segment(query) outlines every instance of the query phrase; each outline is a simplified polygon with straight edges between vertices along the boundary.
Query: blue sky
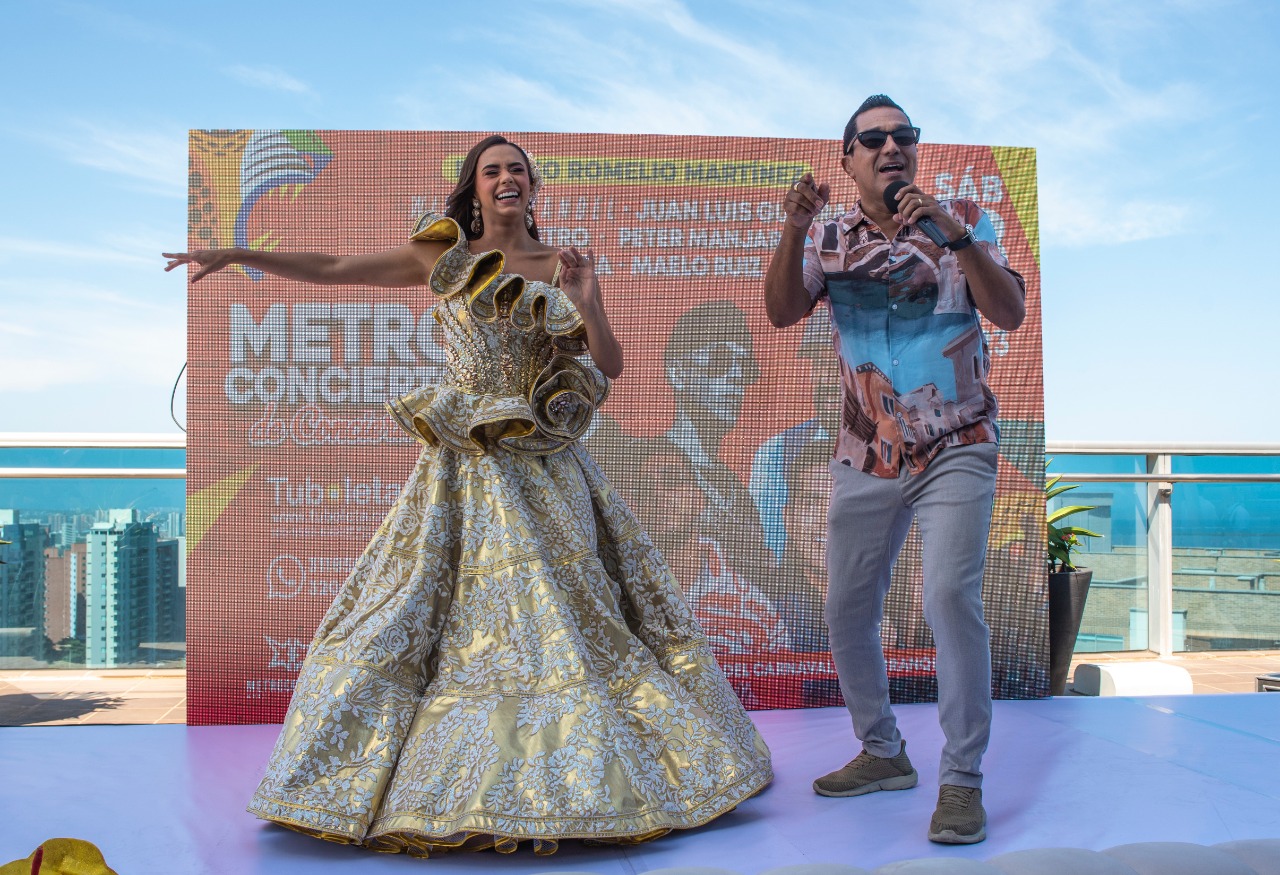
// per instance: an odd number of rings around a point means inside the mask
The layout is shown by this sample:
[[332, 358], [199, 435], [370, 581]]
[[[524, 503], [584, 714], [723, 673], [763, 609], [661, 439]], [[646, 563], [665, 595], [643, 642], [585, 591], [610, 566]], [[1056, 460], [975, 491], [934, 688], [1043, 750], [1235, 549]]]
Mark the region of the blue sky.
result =
[[185, 359], [185, 279], [162, 271], [161, 250], [185, 245], [186, 139], [189, 128], [321, 128], [593, 131], [831, 138], [838, 136], [851, 109], [870, 92], [889, 92], [935, 142], [1033, 146], [1039, 151], [1047, 436], [1052, 440], [1279, 441], [1277, 295], [1274, 193], [1279, 186], [1280, 2], [1176, 2], [909, 2], [866, 4], [787, 2], [379, 2], [358, 13], [351, 3], [92, 3], [10, 0], [0, 6], [4, 92], [0, 148], [4, 208], [0, 216], [0, 431], [171, 432], [169, 393]]

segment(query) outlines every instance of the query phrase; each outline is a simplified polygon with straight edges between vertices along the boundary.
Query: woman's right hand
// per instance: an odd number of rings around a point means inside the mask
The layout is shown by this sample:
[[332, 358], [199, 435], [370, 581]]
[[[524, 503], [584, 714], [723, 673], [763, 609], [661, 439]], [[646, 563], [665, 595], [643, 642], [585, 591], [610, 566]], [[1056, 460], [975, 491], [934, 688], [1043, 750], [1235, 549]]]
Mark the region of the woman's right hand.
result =
[[231, 264], [241, 264], [284, 279], [323, 285], [363, 285], [388, 288], [404, 288], [424, 285], [437, 259], [449, 246], [443, 241], [411, 241], [393, 249], [353, 256], [336, 256], [324, 253], [264, 251], [241, 248], [199, 250], [188, 253], [162, 253], [169, 261], [165, 269], [170, 270], [184, 264], [196, 264], [198, 268], [191, 277], [192, 283]]
[[237, 249], [211, 249], [207, 250], [197, 250], [190, 253], [162, 253], [163, 257], [170, 259], [164, 269], [170, 271], [178, 266], [191, 263], [199, 266], [198, 270], [190, 277], [190, 282], [195, 283], [205, 276], [237, 262], [237, 257], [241, 251]]

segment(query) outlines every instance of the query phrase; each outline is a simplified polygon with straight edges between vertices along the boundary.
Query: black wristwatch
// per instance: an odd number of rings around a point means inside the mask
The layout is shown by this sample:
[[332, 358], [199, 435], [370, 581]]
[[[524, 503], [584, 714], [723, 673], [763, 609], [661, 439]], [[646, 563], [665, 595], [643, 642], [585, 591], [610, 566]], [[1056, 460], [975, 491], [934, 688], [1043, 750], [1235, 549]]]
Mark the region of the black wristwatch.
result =
[[966, 248], [975, 242], [972, 226], [965, 224], [965, 234], [956, 240], [945, 243], [944, 247], [953, 252]]

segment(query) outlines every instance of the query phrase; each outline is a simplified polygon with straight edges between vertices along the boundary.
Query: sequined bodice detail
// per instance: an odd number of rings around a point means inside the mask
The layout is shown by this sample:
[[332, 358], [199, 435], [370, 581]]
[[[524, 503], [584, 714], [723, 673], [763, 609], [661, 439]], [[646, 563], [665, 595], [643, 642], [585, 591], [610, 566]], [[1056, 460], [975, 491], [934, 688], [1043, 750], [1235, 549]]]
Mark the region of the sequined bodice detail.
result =
[[479, 395], [524, 395], [541, 372], [548, 366], [556, 350], [555, 338], [544, 333], [523, 331], [513, 325], [508, 314], [501, 313], [492, 321], [482, 321], [472, 316], [463, 297], [459, 296], [439, 301], [435, 315], [442, 328], [447, 357], [443, 382], [461, 391]]

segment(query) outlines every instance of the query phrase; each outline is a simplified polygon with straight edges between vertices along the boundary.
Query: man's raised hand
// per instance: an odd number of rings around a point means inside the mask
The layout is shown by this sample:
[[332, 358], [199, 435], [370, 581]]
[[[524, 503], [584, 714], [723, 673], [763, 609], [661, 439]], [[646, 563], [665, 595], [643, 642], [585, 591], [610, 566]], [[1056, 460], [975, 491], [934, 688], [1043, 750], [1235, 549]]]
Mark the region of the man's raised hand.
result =
[[830, 195], [830, 187], [828, 183], [815, 184], [812, 172], [807, 172], [792, 185], [784, 199], [783, 208], [787, 222], [797, 228], [807, 230], [813, 220], [826, 204]]

